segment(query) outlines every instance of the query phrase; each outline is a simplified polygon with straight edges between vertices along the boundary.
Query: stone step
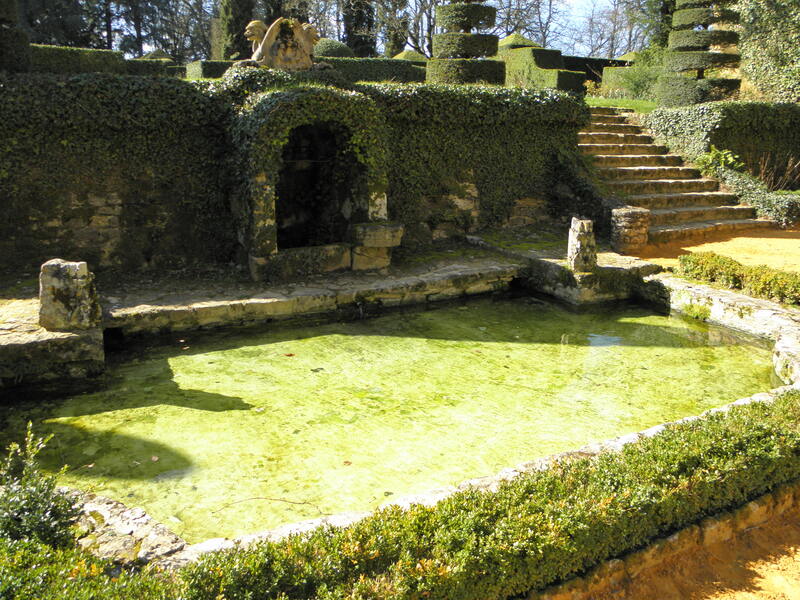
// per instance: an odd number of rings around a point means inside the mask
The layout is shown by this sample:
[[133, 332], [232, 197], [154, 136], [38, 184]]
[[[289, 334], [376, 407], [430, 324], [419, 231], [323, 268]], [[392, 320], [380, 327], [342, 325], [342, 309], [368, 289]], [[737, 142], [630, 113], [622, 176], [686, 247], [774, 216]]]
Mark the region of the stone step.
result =
[[582, 154], [599, 155], [660, 155], [668, 153], [668, 149], [664, 146], [652, 144], [642, 144], [602, 143], [581, 143], [577, 145]]
[[590, 133], [615, 133], [638, 134], [642, 134], [642, 130], [641, 126], [624, 123], [590, 123], [590, 125], [582, 131]]
[[590, 121], [592, 124], [599, 123], [627, 123], [627, 118], [625, 115], [613, 114], [592, 114]]
[[718, 206], [714, 207], [704, 206], [688, 206], [684, 207], [656, 209], [651, 211], [651, 226], [656, 226], [705, 221], [717, 221], [751, 219], [755, 217], [755, 209], [750, 206]]
[[697, 222], [672, 225], [665, 225], [650, 227], [648, 234], [648, 245], [666, 244], [672, 242], [703, 238], [711, 234], [723, 233], [756, 228], [772, 228], [778, 226], [774, 221], [749, 219], [739, 219], [735, 220], [726, 220]]
[[632, 109], [612, 107], [590, 107], [590, 115], [618, 115], [624, 113], [630, 113], [634, 111]]
[[661, 179], [659, 180], [614, 180], [604, 181], [603, 185], [610, 191], [628, 195], [657, 194], [716, 191], [720, 185], [715, 179]]
[[578, 132], [578, 141], [582, 144], [649, 144], [653, 143], [653, 139], [650, 135], [642, 134], [625, 133], [587, 132]]
[[701, 173], [696, 169], [691, 167], [677, 166], [635, 166], [633, 167], [611, 167], [598, 169], [598, 175], [602, 178], [608, 180], [631, 180], [646, 179], [650, 180], [667, 179], [675, 180], [696, 179], [701, 178]]
[[710, 206], [733, 205], [738, 201], [738, 197], [734, 194], [724, 192], [715, 191], [711, 192], [679, 193], [667, 193], [632, 195], [625, 198], [630, 205], [654, 210], [664, 208], [676, 208], [692, 206]]
[[681, 166], [683, 162], [681, 157], [677, 155], [658, 155], [636, 154], [634, 155], [594, 155], [592, 162], [595, 166], [600, 168], [607, 167], [632, 167], [655, 166]]

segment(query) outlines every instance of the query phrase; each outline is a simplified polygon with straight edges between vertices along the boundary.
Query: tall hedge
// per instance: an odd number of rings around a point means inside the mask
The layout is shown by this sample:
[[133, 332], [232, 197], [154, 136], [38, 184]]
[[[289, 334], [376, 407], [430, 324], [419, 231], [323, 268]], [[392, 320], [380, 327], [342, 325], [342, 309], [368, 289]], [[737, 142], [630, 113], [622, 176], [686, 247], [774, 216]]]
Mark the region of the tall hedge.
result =
[[[62, 77], [35, 74], [0, 79], [0, 198], [0, 251], [6, 268], [28, 266], [56, 256], [87, 259], [94, 268], [102, 262], [136, 267], [159, 264], [173, 266], [201, 260], [229, 261], [233, 246], [233, 232], [229, 230], [226, 157], [231, 153], [226, 131], [228, 111], [224, 104], [206, 95], [188, 83], [168, 78], [150, 78], [97, 74]], [[96, 236], [99, 228], [118, 238], [109, 255], [104, 257]]]
[[255, 0], [221, 0], [219, 6], [219, 30], [221, 53], [220, 60], [238, 60], [249, 59], [252, 54], [251, 43], [244, 36], [244, 32], [248, 23], [253, 19]]
[[0, 72], [24, 72], [28, 70], [30, 62], [28, 35], [18, 26], [19, 17], [17, 0], [0, 0]]
[[800, 0], [740, 0], [738, 5], [741, 14], [742, 30], [740, 48], [743, 60], [742, 68], [744, 76], [771, 100], [777, 101], [800, 102]]

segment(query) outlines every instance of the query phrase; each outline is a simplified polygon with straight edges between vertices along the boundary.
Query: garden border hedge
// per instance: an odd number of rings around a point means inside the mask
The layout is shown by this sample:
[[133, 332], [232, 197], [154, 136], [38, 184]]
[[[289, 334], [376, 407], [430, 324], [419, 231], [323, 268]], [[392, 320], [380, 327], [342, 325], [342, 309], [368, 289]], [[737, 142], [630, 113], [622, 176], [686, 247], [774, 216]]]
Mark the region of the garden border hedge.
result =
[[381, 82], [388, 81], [402, 83], [425, 82], [425, 67], [421, 67], [408, 60], [387, 58], [347, 58], [325, 57], [319, 61], [332, 65], [343, 77], [352, 82], [364, 81], [369, 82]]

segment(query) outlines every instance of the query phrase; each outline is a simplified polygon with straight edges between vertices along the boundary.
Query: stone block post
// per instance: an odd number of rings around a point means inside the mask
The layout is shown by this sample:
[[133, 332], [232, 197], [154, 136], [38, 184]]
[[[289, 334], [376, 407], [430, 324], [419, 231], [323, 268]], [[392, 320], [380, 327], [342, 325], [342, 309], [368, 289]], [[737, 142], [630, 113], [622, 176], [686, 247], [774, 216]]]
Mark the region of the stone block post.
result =
[[94, 282], [94, 275], [89, 270], [86, 262], [70, 262], [59, 259], [53, 259], [43, 264], [40, 271], [40, 305], [39, 322], [42, 327], [51, 331], [72, 331], [92, 329], [99, 327], [101, 322], [101, 310]]
[[597, 267], [597, 258], [596, 243], [593, 228], [593, 221], [580, 219], [573, 216], [570, 229], [569, 236], [567, 258], [569, 268], [576, 272], [591, 272]]
[[626, 206], [612, 210], [612, 225], [611, 240], [613, 249], [617, 252], [623, 254], [635, 254], [644, 248], [648, 241], [648, 232], [651, 221], [651, 213], [649, 209]]

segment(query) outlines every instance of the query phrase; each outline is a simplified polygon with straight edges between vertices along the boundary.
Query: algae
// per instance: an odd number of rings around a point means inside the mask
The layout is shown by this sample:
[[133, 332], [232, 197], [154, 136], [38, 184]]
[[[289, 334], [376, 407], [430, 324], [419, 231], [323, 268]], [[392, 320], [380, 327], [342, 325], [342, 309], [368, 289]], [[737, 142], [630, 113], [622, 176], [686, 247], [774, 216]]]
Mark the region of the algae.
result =
[[113, 366], [110, 379], [102, 390], [38, 404], [26, 403], [6, 407], [3, 430], [8, 437], [32, 420], [38, 434], [55, 433], [43, 459], [54, 472], [63, 464], [71, 465], [60, 483], [91, 490], [142, 508], [191, 542], [217, 536], [237, 536], [327, 514], [368, 510], [401, 495], [418, 493], [496, 472], [508, 466], [689, 415], [771, 387], [773, 379], [768, 349], [696, 320], [659, 316], [638, 308], [575, 313], [531, 299], [514, 300], [481, 299], [428, 311], [394, 313], [361, 321], [207, 337], [184, 337]]

